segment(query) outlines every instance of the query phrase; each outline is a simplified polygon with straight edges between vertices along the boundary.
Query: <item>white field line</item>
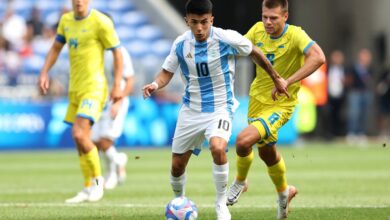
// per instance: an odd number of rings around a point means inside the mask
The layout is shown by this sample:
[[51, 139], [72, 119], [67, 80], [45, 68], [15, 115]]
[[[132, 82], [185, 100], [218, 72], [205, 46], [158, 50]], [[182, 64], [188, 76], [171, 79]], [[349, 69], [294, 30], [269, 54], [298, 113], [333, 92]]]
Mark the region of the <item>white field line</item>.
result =
[[[34, 208], [57, 207], [95, 207], [102, 208], [106, 207], [137, 208], [165, 208], [165, 205], [159, 204], [129, 204], [123, 203], [125, 204], [91, 203], [70, 204], [60, 203], [26, 203], [11, 202], [7, 203], [0, 203], [0, 207], [10, 207], [19, 208], [17, 207], [25, 208], [30, 207]], [[390, 208], [390, 205], [358, 205], [360, 204], [354, 205], [323, 205], [317, 204], [319, 205], [294, 205], [293, 208], [370, 208], [374, 209], [381, 208]], [[234, 207], [243, 208], [273, 208], [277, 205], [237, 205]], [[215, 204], [202, 204], [200, 205], [196, 205], [200, 208], [213, 208]]]

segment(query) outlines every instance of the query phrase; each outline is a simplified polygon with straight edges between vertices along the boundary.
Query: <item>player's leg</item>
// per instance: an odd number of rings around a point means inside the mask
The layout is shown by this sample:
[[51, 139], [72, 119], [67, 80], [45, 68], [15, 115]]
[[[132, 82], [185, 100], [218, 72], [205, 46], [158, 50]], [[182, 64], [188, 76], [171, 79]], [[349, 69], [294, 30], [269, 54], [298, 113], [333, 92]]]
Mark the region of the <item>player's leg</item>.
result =
[[106, 173], [104, 177], [105, 181], [104, 185], [105, 189], [113, 189], [117, 186], [118, 182], [117, 165], [116, 160], [118, 153], [114, 145], [112, 140], [107, 138], [100, 138], [98, 142], [94, 142], [99, 149], [101, 153], [101, 154], [106, 162]]
[[217, 220], [230, 220], [231, 216], [229, 211], [226, 205], [227, 197], [226, 198], [227, 187], [229, 172], [229, 165], [226, 154], [227, 142], [226, 140], [220, 137], [212, 137], [209, 142], [210, 146], [211, 153], [213, 158], [213, 166], [212, 170], [214, 182], [216, 190], [216, 206]]
[[292, 117], [293, 107], [269, 107], [271, 108], [264, 109], [264, 111], [259, 119], [260, 123], [257, 122], [253, 123], [257, 128], [266, 130], [266, 134], [265, 138], [260, 141], [257, 145], [259, 149], [259, 156], [264, 162], [267, 165], [268, 173], [273, 183], [278, 194], [278, 219], [282, 219], [287, 217], [288, 207], [290, 200], [295, 196], [297, 192], [294, 186], [288, 186], [286, 175], [286, 167], [282, 156], [277, 150], [276, 145], [278, 138], [278, 130]]
[[215, 188], [216, 190], [216, 212], [218, 220], [230, 220], [231, 216], [229, 210], [226, 205], [227, 198], [226, 194], [227, 190], [228, 179], [229, 173], [229, 165], [226, 154], [227, 149], [227, 145], [231, 135], [232, 123], [232, 119], [229, 112], [225, 109], [221, 109], [209, 115], [205, 121], [208, 125], [206, 130], [205, 135], [209, 143], [210, 150], [213, 158], [213, 170], [212, 170]]
[[186, 195], [185, 194], [186, 174], [185, 170], [192, 153], [194, 152], [195, 148], [201, 146], [204, 140], [204, 136], [202, 130], [202, 124], [199, 119], [199, 113], [194, 111], [183, 105], [180, 109], [173, 139], [172, 146], [172, 154], [171, 169], [170, 182], [175, 196], [177, 197]]
[[273, 182], [278, 193], [278, 200], [277, 219], [282, 219], [287, 218], [288, 211], [288, 207], [290, 202], [295, 196], [298, 192], [294, 186], [289, 186], [287, 182], [286, 173], [286, 167], [283, 159], [279, 153], [276, 148], [276, 144], [272, 144], [271, 146], [267, 145], [259, 148], [259, 154], [260, 158], [264, 161], [268, 168], [268, 173], [272, 181]]
[[92, 180], [92, 185], [89, 196], [88, 201], [94, 202], [100, 200], [103, 196], [103, 190], [104, 178], [102, 177], [101, 170], [100, 160], [97, 148], [92, 141], [91, 136], [91, 131], [93, 123], [98, 121], [100, 117], [104, 105], [104, 101], [106, 98], [106, 91], [94, 91], [80, 96], [77, 112], [76, 118], [73, 126], [72, 131], [73, 138], [79, 150], [79, 152], [85, 156], [87, 164], [91, 172]]
[[94, 144], [90, 138], [91, 134], [91, 123], [90, 119], [85, 118], [81, 117], [77, 117], [73, 126], [72, 131], [73, 138], [77, 146], [79, 151], [85, 159], [87, 165], [91, 173], [92, 181], [92, 185], [89, 196], [88, 201], [96, 201], [100, 200], [103, 196], [103, 188], [104, 180], [101, 173], [101, 169], [99, 156], [97, 148]]
[[228, 193], [227, 204], [232, 205], [237, 202], [241, 194], [247, 190], [247, 178], [248, 172], [251, 166], [254, 156], [253, 149], [252, 151], [252, 146], [258, 142], [262, 138], [256, 127], [252, 125], [248, 125], [244, 130], [239, 133], [236, 140], [236, 164], [237, 172], [236, 177], [234, 181], [230, 187]]
[[[74, 196], [64, 201], [67, 203], [78, 203], [82, 202], [87, 201], [89, 197], [89, 193], [92, 185], [92, 176], [91, 171], [86, 160], [86, 158], [82, 152], [80, 151], [78, 147], [77, 147], [79, 158], [79, 162], [83, 177], [84, 177], [84, 188], [78, 193]], [[78, 103], [77, 99], [75, 97], [74, 93], [69, 93], [69, 104], [66, 115], [64, 121], [69, 124], [74, 124], [75, 118], [77, 113]]]
[[192, 151], [188, 151], [182, 154], [172, 153], [171, 173], [170, 180], [173, 192], [174, 192], [175, 197], [185, 196], [185, 192], [186, 176], [185, 170], [192, 153]]

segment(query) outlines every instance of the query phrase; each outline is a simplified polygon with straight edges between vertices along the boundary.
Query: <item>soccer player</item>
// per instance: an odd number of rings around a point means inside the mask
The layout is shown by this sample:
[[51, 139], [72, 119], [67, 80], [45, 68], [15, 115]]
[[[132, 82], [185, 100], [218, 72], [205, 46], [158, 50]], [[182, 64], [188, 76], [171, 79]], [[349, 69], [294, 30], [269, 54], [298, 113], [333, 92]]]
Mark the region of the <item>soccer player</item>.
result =
[[46, 58], [45, 63], [41, 71], [38, 84], [42, 93], [46, 94], [49, 87], [49, 79], [48, 72], [56, 61], [60, 52], [65, 44], [68, 44], [70, 64], [69, 104], [64, 121], [72, 125], [72, 135], [78, 149], [81, 170], [84, 177], [84, 189], [74, 197], [66, 200], [67, 203], [77, 203], [85, 201], [89, 201], [94, 202], [100, 200], [103, 196], [103, 184], [104, 180], [101, 174], [101, 169], [98, 151], [90, 138], [92, 125], [99, 119], [108, 93], [107, 82], [104, 72], [104, 49], [111, 49], [114, 57], [114, 81], [111, 93], [111, 98], [114, 104], [122, 98], [122, 91], [120, 87], [120, 83], [123, 71], [122, 54], [118, 47], [120, 43], [111, 20], [105, 15], [94, 9], [89, 10], [90, 0], [72, 0], [73, 10], [61, 16], [57, 32], [57, 37]]
[[[123, 126], [129, 107], [129, 100], [128, 96], [133, 92], [133, 86], [134, 82], [133, 78], [134, 72], [131, 58], [127, 50], [122, 46], [120, 49], [122, 53], [123, 61], [123, 78], [121, 81], [121, 88], [123, 91], [123, 99], [115, 103], [107, 102], [104, 110], [100, 119], [92, 128], [92, 139], [103, 155], [107, 165], [106, 170], [104, 188], [107, 189], [114, 189], [118, 183], [123, 183], [126, 177], [126, 166], [128, 158], [126, 154], [122, 152], [117, 152], [117, 151], [114, 145], [115, 140], [121, 136], [123, 130]], [[106, 61], [111, 60], [109, 56], [111, 54], [107, 52]], [[110, 73], [107, 77], [110, 82], [111, 77]], [[112, 73], [111, 68], [106, 72]]]
[[172, 145], [172, 160], [170, 181], [175, 197], [184, 196], [186, 177], [185, 170], [192, 153], [196, 155], [200, 153], [202, 143], [207, 139], [213, 160], [212, 172], [216, 191], [216, 211], [218, 220], [232, 219], [226, 204], [226, 195], [229, 167], [226, 155], [227, 144], [231, 134], [232, 122], [232, 116], [238, 104], [234, 96], [234, 77], [236, 60], [237, 56], [251, 56], [258, 65], [264, 68], [280, 93], [287, 93], [286, 81], [273, 70], [271, 64], [261, 52], [247, 39], [235, 31], [213, 27], [212, 4], [210, 0], [189, 0], [186, 4], [186, 22], [190, 30], [179, 36], [174, 42], [171, 50], [154, 82], [143, 86], [143, 93], [145, 98], [149, 97], [151, 93], [167, 85], [172, 78], [175, 71], [179, 66], [181, 71], [183, 80], [186, 85], [183, 98], [183, 104], [180, 110]]
[[[278, 208], [277, 219], [283, 219], [287, 217], [288, 207], [290, 201], [296, 195], [297, 191], [295, 187], [287, 184], [285, 163], [276, 147], [278, 131], [292, 116], [297, 100], [297, 94], [300, 88], [300, 81], [311, 74], [325, 62], [325, 57], [321, 48], [299, 27], [287, 24], [288, 12], [288, 0], [264, 0], [262, 6], [262, 22], [258, 22], [251, 28], [245, 36], [263, 52], [275, 68], [288, 83], [288, 91], [290, 97], [278, 97], [278, 93], [275, 89], [271, 81], [264, 71], [258, 65], [256, 69], [256, 77], [252, 83], [250, 90], [250, 97], [248, 115], [248, 120], [249, 126], [239, 133], [236, 143], [237, 162], [236, 160], [237, 172], [235, 180], [229, 190], [228, 195], [228, 206], [236, 203], [242, 192], [246, 190], [246, 180], [248, 172], [254, 156], [252, 147], [255, 143], [259, 150], [259, 157], [264, 161], [268, 168], [268, 173], [274, 184], [278, 193]], [[272, 97], [269, 95], [272, 91]]]

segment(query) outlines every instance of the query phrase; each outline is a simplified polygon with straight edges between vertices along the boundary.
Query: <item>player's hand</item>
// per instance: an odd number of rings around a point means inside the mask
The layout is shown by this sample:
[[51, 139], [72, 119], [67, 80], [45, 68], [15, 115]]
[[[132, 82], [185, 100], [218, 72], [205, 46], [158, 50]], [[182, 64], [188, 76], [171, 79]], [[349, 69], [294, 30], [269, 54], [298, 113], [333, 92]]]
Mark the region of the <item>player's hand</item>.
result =
[[110, 96], [111, 99], [113, 103], [115, 103], [122, 99], [123, 98], [123, 94], [122, 91], [119, 86], [114, 86], [112, 89]]
[[120, 109], [122, 101], [121, 103], [121, 100], [114, 103], [111, 103], [111, 107], [110, 110], [111, 108], [110, 114], [112, 119], [115, 119]]
[[158, 89], [158, 85], [155, 84], [157, 83], [151, 83], [146, 85], [142, 88], [143, 94], [144, 99], [145, 99], [151, 96], [152, 93]]
[[42, 95], [46, 95], [48, 91], [49, 87], [49, 77], [47, 73], [43, 72], [41, 72], [38, 80], [38, 85], [40, 92]]
[[277, 100], [277, 96], [284, 94], [288, 97], [286, 98], [290, 98], [290, 96], [287, 89], [288, 87], [288, 81], [280, 77], [281, 78], [277, 78], [274, 82], [275, 86], [272, 90], [272, 98], [275, 102]]

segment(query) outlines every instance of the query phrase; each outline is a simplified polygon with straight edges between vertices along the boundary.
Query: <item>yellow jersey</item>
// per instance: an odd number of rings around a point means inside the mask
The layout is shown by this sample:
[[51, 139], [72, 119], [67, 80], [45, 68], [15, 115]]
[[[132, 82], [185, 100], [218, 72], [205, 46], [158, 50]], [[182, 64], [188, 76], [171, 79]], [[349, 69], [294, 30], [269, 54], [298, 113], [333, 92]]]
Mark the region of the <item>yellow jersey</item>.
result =
[[57, 31], [57, 35], [56, 40], [64, 44], [68, 44], [70, 65], [70, 75], [69, 92], [78, 92], [82, 93], [92, 91], [107, 90], [107, 81], [104, 72], [104, 49], [114, 49], [120, 45], [119, 39], [114, 29], [113, 21], [104, 14], [96, 10], [92, 9], [87, 17], [79, 19], [75, 17], [73, 12], [66, 13], [61, 17]]
[[[264, 28], [263, 22], [258, 22], [251, 28], [245, 36], [256, 46], [261, 50], [271, 63], [276, 71], [285, 79], [292, 75], [303, 66], [305, 53], [315, 43], [300, 27], [286, 24], [282, 34], [276, 38], [269, 35]], [[270, 105], [293, 106], [297, 103], [298, 99], [297, 94], [300, 88], [300, 81], [289, 86], [288, 91], [290, 95], [289, 100], [285, 95], [279, 96], [277, 101], [272, 101], [271, 92], [274, 85], [272, 80], [266, 72], [261, 67], [256, 65], [256, 76], [251, 85], [249, 97], [257, 99], [261, 103]]]

